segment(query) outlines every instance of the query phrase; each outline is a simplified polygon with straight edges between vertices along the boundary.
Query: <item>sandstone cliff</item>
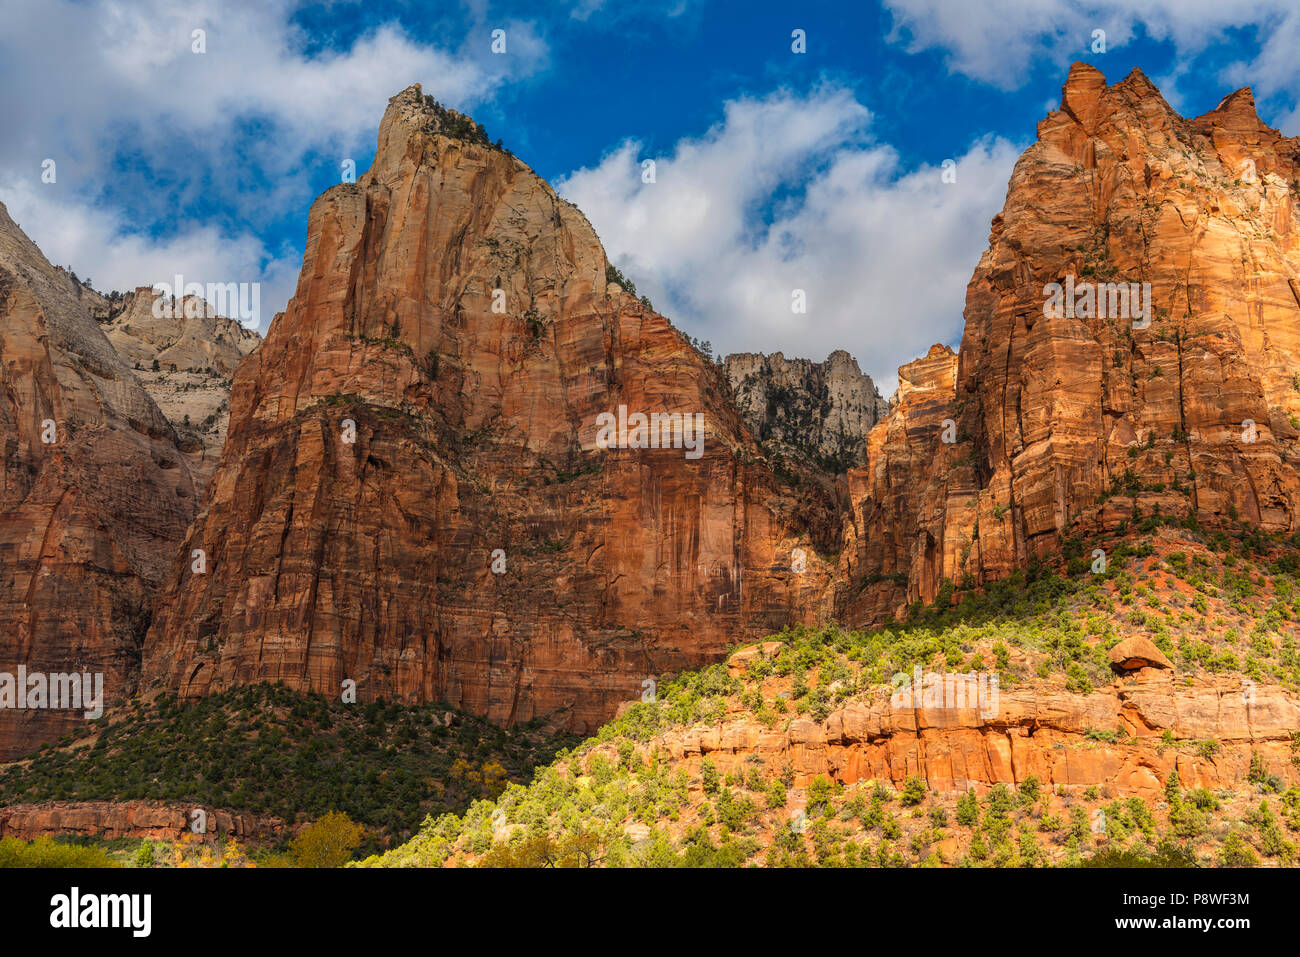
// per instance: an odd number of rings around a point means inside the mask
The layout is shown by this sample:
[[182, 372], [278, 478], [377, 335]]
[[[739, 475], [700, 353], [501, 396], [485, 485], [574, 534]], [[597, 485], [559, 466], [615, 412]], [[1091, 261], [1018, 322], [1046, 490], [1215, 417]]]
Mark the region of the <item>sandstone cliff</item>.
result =
[[[1146, 514], [1188, 514], [1207, 526], [1241, 517], [1266, 529], [1296, 531], [1295, 351], [1300, 324], [1295, 275], [1297, 144], [1258, 123], [1246, 90], [1194, 122], [1179, 118], [1139, 72], [1110, 88], [1095, 69], [1079, 65], [1017, 168], [968, 292], [961, 358], [941, 347], [900, 370], [900, 391], [845, 477], [830, 480], [851, 445], [880, 414], [873, 390], [843, 353], [824, 363], [733, 356], [723, 373], [692, 350], [666, 321], [604, 281], [606, 259], [587, 221], [512, 155], [449, 132], [415, 87], [394, 98], [381, 126], [376, 164], [357, 184], [334, 187], [314, 204], [301, 282], [289, 309], [236, 377], [231, 435], [208, 504], [183, 553], [202, 547], [221, 573], [198, 575], [178, 564], [145, 654], [147, 675], [191, 695], [249, 681], [279, 679], [332, 694], [350, 677], [369, 695], [440, 698], [506, 722], [573, 706], [563, 723], [591, 729], [623, 692], [658, 674], [710, 660], [728, 640], [823, 615], [872, 624], [937, 595], [943, 582], [988, 582], [1058, 555], [1062, 536], [1123, 529]], [[633, 412], [702, 413], [709, 425], [703, 458], [690, 461], [677, 450], [596, 450], [598, 416], [622, 406]], [[1049, 287], [1122, 283], [1142, 291], [1133, 316], [1098, 310], [1045, 315]], [[771, 476], [765, 452], [810, 449], [836, 467], [813, 483]], [[1135, 314], [1150, 289], [1148, 322]]]
[[[506, 723], [549, 714], [573, 730], [592, 730], [646, 680], [714, 659], [739, 635], [756, 635], [831, 613], [825, 596], [831, 570], [811, 544], [836, 542], [840, 530], [829, 495], [800, 496], [777, 485], [728, 399], [723, 375], [662, 318], [606, 280], [607, 259], [589, 223], [517, 158], [457, 132], [454, 115], [434, 109], [414, 86], [393, 98], [382, 122], [374, 165], [357, 183], [333, 187], [312, 205], [303, 267], [295, 297], [235, 375], [230, 432], [207, 502], [174, 568], [145, 649], [144, 674], [189, 696], [268, 679], [337, 696], [348, 678], [365, 698], [441, 699]], [[703, 455], [680, 448], [597, 448], [600, 415], [631, 412], [704, 417]], [[193, 574], [188, 555], [204, 549], [208, 573]], [[792, 552], [801, 546], [807, 562], [793, 572]]]
[[[150, 600], [197, 509], [196, 488], [176, 433], [93, 320], [88, 309], [99, 298], [51, 265], [0, 206], [0, 439], [4, 444], [0, 476], [0, 670], [13, 675], [22, 664], [31, 672], [102, 672], [110, 704], [138, 674], [142, 636], [150, 618]], [[0, 709], [0, 757], [14, 756], [84, 720], [83, 710]]]
[[110, 304], [110, 310], [96, 316], [114, 349], [126, 361], [177, 432], [197, 483], [204, 487], [215, 469], [225, 439], [229, 418], [229, 399], [233, 373], [240, 360], [260, 345], [261, 336], [234, 320], [216, 314], [210, 305], [192, 296], [172, 303], [170, 309], [154, 309], [161, 297], [150, 287], [140, 287]]
[[[1249, 89], [1230, 95], [1214, 111], [1191, 121], [1177, 115], [1140, 71], [1109, 87], [1097, 69], [1077, 63], [1064, 87], [1061, 106], [1038, 125], [1038, 141], [1020, 158], [967, 294], [964, 336], [951, 385], [951, 356], [939, 359], [940, 368], [906, 366], [899, 400], [871, 438], [868, 463], [853, 476], [855, 520], [844, 568], [873, 590], [860, 604], [876, 613], [912, 599], [931, 599], [944, 579], [987, 581], [1059, 554], [1060, 535], [1119, 528], [1150, 514], [1191, 516], [1208, 528], [1243, 520], [1267, 531], [1298, 531], [1300, 390], [1300, 143], [1259, 122]], [[1100, 292], [1106, 307], [1090, 308], [1083, 299], [1063, 317], [1046, 314], [1053, 284]], [[1150, 284], [1150, 316], [1129, 316], [1106, 284]], [[908, 370], [924, 382], [919, 407], [908, 400]], [[940, 435], [943, 418], [954, 421], [955, 441]], [[906, 575], [906, 588], [881, 576]]]
[[[0, 837], [14, 837], [29, 841], [46, 835], [111, 840], [122, 838], [140, 838], [159, 841], [179, 841], [186, 838], [213, 843], [222, 837], [243, 840], [277, 840], [285, 836], [285, 825], [278, 818], [200, 806], [181, 806], [141, 801], [54, 802], [32, 805], [13, 805], [0, 808]], [[201, 833], [192, 830], [200, 819], [205, 824]], [[193, 814], [196, 810], [204, 812], [202, 819]]]
[[870, 377], [861, 372], [855, 360], [848, 353], [837, 349], [823, 364], [804, 359], [786, 359], [781, 352], [767, 356], [751, 353], [729, 354], [723, 364], [736, 406], [753, 435], [769, 450], [794, 459], [810, 459], [830, 472], [841, 472], [865, 458], [867, 435], [888, 409]]

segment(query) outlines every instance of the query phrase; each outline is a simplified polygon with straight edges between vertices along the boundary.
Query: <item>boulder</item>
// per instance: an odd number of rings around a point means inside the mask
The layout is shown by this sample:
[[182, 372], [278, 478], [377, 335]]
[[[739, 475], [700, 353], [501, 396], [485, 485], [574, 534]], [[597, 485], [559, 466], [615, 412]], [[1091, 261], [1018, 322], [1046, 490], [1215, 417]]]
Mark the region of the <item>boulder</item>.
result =
[[1173, 665], [1152, 641], [1142, 636], [1130, 636], [1120, 642], [1107, 653], [1113, 668], [1119, 671], [1133, 671], [1150, 667], [1165, 669], [1172, 669]]

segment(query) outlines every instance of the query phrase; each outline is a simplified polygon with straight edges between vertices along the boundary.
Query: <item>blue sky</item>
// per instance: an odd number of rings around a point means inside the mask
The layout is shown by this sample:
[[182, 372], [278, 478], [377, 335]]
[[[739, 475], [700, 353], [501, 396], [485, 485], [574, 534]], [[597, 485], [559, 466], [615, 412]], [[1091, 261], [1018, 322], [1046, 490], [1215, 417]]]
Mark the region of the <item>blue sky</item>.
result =
[[[964, 291], [1004, 197], [1011, 166], [1058, 95], [1070, 61], [1085, 58], [1116, 82], [1137, 65], [1186, 116], [1208, 111], [1232, 89], [1251, 84], [1266, 122], [1300, 134], [1300, 5], [1291, 0], [1153, 0], [1140, 4], [1108, 0], [886, 0], [882, 3], [709, 3], [698, 0], [525, 3], [292, 2], [0, 0], [0, 82], [0, 200], [54, 262], [69, 264], [103, 290], [168, 281], [177, 271], [196, 281], [262, 282], [263, 327], [293, 292], [311, 199], [336, 182], [345, 157], [367, 168], [386, 98], [411, 83], [474, 116], [588, 214], [615, 262], [682, 328], [725, 352], [748, 350], [820, 357], [844, 347], [890, 392], [898, 365], [960, 335]], [[806, 289], [810, 311], [791, 314], [790, 289]], [[658, 163], [656, 184], [641, 184], [640, 161]], [[957, 162], [957, 183], [941, 182], [943, 160]], [[45, 159], [57, 160], [56, 182], [40, 179]], [[505, 30], [506, 53], [490, 51], [495, 29]], [[805, 30], [807, 53], [791, 51], [795, 29]], [[195, 29], [204, 30], [206, 53], [192, 52]], [[1105, 30], [1105, 52], [1093, 52], [1095, 30]]]

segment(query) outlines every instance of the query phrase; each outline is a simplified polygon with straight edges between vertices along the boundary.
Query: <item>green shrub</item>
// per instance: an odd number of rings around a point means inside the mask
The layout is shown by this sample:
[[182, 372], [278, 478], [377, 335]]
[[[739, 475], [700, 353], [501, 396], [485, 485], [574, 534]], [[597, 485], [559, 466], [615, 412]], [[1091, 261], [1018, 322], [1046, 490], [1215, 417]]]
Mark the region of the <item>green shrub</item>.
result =
[[62, 842], [48, 836], [43, 836], [29, 842], [13, 837], [0, 838], [0, 868], [108, 868], [120, 866], [101, 848], [75, 845]]

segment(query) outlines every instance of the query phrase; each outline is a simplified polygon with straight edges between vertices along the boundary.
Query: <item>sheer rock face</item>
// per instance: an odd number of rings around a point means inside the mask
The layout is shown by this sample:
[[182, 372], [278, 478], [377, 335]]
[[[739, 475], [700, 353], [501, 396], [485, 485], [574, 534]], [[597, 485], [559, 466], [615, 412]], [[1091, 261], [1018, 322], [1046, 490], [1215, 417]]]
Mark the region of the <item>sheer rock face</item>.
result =
[[875, 623], [891, 619], [899, 610], [916, 575], [916, 560], [932, 574], [936, 550], [918, 523], [931, 507], [928, 479], [944, 445], [945, 431], [949, 438], [957, 437], [955, 390], [958, 360], [950, 348], [935, 344], [926, 356], [899, 368], [899, 387], [891, 402], [889, 414], [868, 436], [867, 463], [848, 472], [849, 499], [854, 503], [851, 523], [846, 525], [841, 570], [844, 577], [863, 586], [849, 590], [843, 617], [849, 621]]
[[[993, 222], [990, 243], [968, 287], [960, 358], [951, 394], [940, 376], [935, 399], [914, 406], [905, 395], [871, 437], [869, 462], [855, 480], [868, 497], [855, 499], [860, 529], [850, 561], [863, 576], [907, 572], [906, 595], [891, 581], [879, 582], [862, 602], [880, 608], [935, 596], [942, 579], [994, 580], [1059, 551], [1058, 533], [1110, 529], [1151, 514], [1194, 515], [1207, 527], [1240, 519], [1270, 530], [1297, 531], [1300, 400], [1300, 140], [1283, 137], [1258, 121], [1249, 89], [1233, 93], [1215, 110], [1192, 121], [1179, 117], [1139, 71], [1110, 87], [1097, 69], [1077, 63], [1064, 87], [1062, 105], [1038, 125], [1038, 140], [1015, 165], [1005, 206]], [[1085, 284], [1150, 283], [1150, 325], [1122, 314], [1118, 302], [1089, 312], [1078, 298]], [[1076, 284], [1075, 317], [1047, 316], [1048, 284], [1065, 284]], [[958, 431], [952, 444], [930, 440], [945, 402]], [[909, 495], [909, 481], [925, 487]]]
[[[170, 425], [89, 314], [104, 301], [49, 263], [0, 206], [0, 481], [0, 672], [102, 673], [109, 704], [137, 677], [142, 637], [149, 620], [152, 591], [163, 577], [197, 508], [195, 483]], [[57, 736], [84, 717], [84, 710], [0, 708], [0, 759], [9, 758]]]
[[[229, 417], [229, 400], [233, 373], [240, 360], [260, 345], [261, 336], [236, 321], [221, 316], [208, 304], [193, 296], [168, 304], [147, 285], [127, 293], [96, 315], [115, 350], [126, 360], [182, 440], [180, 444], [200, 488], [205, 487], [217, 463], [225, 440]], [[155, 308], [161, 303], [170, 308]]]
[[[606, 281], [606, 257], [588, 221], [521, 162], [505, 152], [445, 135], [415, 86], [393, 99], [381, 125], [375, 163], [357, 183], [332, 187], [312, 207], [304, 263], [295, 297], [235, 376], [230, 433], [204, 509], [181, 555], [204, 548], [207, 572], [195, 575], [186, 556], [173, 572], [145, 648], [145, 675], [191, 696], [257, 680], [276, 680], [334, 695], [355, 679], [359, 698], [441, 699], [505, 723], [544, 716], [575, 730], [592, 730], [647, 679], [715, 659], [735, 639], [830, 614], [823, 598], [831, 572], [807, 543], [840, 534], [832, 504], [801, 501], [775, 484], [727, 397], [727, 382], [666, 321]], [[597, 416], [633, 412], [702, 415], [707, 427], [701, 458], [681, 448], [599, 449]], [[804, 546], [805, 571], [792, 572], [792, 550]]]
[[768, 450], [798, 457], [809, 455], [835, 472], [860, 463], [865, 457], [867, 433], [886, 415], [887, 407], [870, 377], [861, 372], [855, 360], [846, 352], [837, 349], [822, 364], [805, 359], [786, 359], [781, 352], [770, 355], [743, 353], [728, 356], [723, 365], [736, 404], [747, 426]]

